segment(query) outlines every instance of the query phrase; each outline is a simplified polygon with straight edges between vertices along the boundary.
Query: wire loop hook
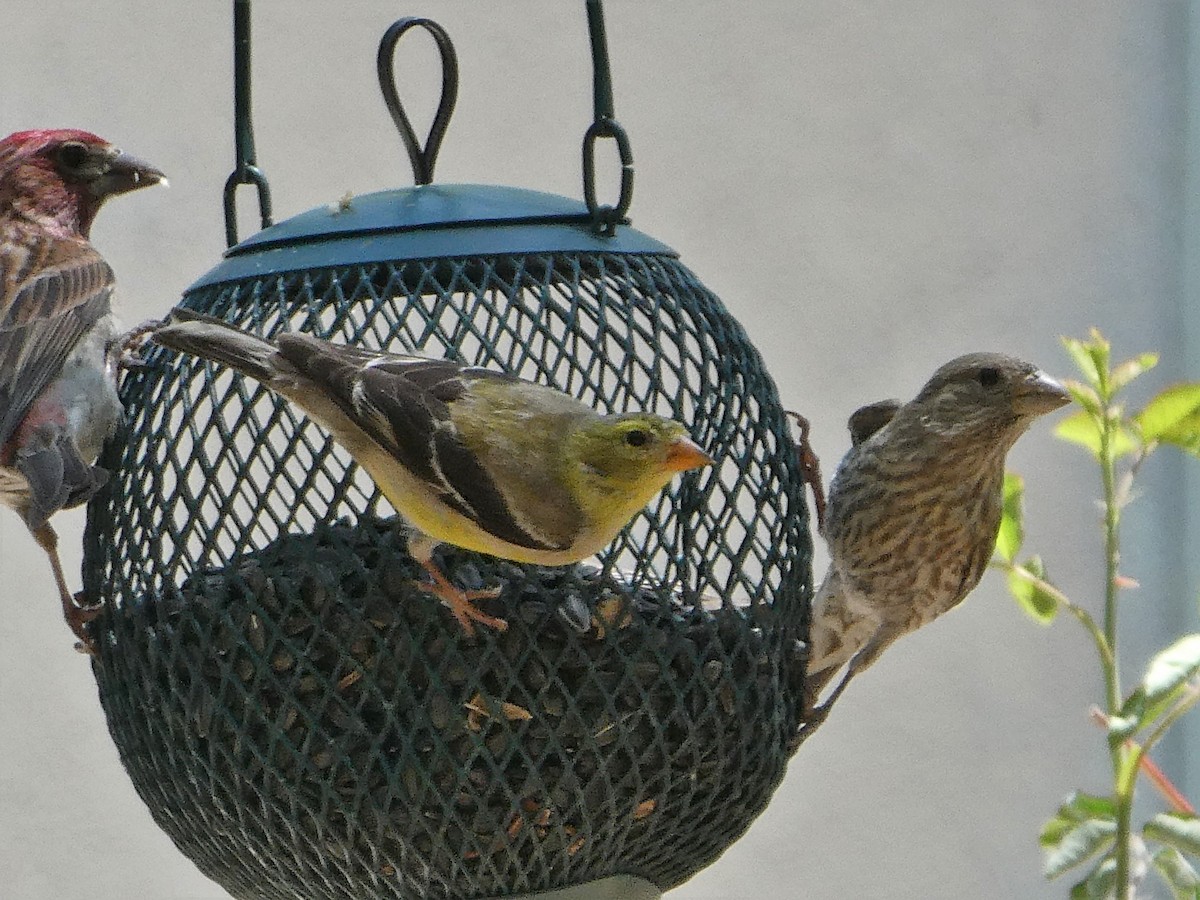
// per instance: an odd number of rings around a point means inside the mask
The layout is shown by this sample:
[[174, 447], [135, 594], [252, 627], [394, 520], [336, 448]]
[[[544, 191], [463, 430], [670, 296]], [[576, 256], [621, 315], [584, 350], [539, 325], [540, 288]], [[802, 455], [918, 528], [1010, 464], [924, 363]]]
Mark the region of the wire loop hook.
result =
[[[582, 150], [583, 158], [583, 185], [584, 199], [596, 231], [603, 236], [612, 236], [618, 224], [624, 222], [632, 200], [634, 169], [631, 145], [627, 134], [615, 117], [611, 74], [601, 0], [586, 0], [586, 4], [593, 68], [593, 86], [594, 120], [585, 133]], [[619, 199], [615, 205], [600, 204], [596, 198], [595, 181], [595, 160], [596, 142], [601, 139], [611, 139], [616, 141], [621, 166]]]
[[[595, 121], [586, 131], [583, 143], [583, 179], [584, 199], [596, 230], [602, 235], [613, 236], [616, 226], [624, 221], [632, 200], [634, 173], [632, 150], [626, 131], [613, 118]], [[595, 180], [595, 162], [596, 142], [601, 139], [615, 139], [621, 165], [619, 198], [615, 205], [601, 204], [597, 202]]]
[[[438, 153], [448, 127], [457, 99], [459, 76], [457, 56], [449, 35], [440, 25], [428, 18], [407, 17], [398, 20], [389, 27], [380, 42], [377, 58], [377, 72], [385, 104], [405, 145], [411, 163], [415, 184], [422, 185], [431, 183]], [[400, 100], [395, 79], [395, 47], [406, 32], [417, 27], [425, 29], [436, 42], [441, 59], [442, 73], [442, 86], [440, 98], [430, 130], [423, 147], [419, 143], [416, 134]]]

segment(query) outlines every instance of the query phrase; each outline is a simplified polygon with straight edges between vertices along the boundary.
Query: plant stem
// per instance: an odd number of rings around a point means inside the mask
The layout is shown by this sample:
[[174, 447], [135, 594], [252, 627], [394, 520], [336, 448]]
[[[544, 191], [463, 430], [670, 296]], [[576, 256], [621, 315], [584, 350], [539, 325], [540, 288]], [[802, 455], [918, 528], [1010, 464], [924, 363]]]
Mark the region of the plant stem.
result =
[[1142, 744], [1139, 751], [1139, 759], [1161, 740], [1177, 720], [1193, 708], [1200, 700], [1200, 687], [1192, 685], [1188, 687], [1187, 691], [1179, 701], [1160, 721], [1154, 731], [1150, 733]]
[[1115, 659], [1104, 634], [1094, 619], [1087, 610], [1071, 601], [1061, 590], [1051, 583], [1033, 574], [1023, 567], [1006, 561], [997, 561], [990, 565], [1030, 583], [1039, 590], [1052, 598], [1061, 606], [1073, 614], [1091, 636], [1097, 649], [1106, 680], [1110, 669], [1115, 665]]
[[1104, 526], [1105, 536], [1105, 564], [1106, 570], [1105, 589], [1104, 632], [1106, 644], [1112, 654], [1105, 667], [1108, 712], [1111, 716], [1118, 713], [1121, 703], [1118, 658], [1117, 600], [1118, 596], [1117, 580], [1119, 563], [1119, 506], [1115, 493], [1115, 460], [1113, 450], [1113, 431], [1120, 423], [1108, 405], [1111, 398], [1105, 397], [1106, 413], [1100, 433], [1100, 462], [1105, 514]]
[[[1145, 747], [1140, 748], [1131, 737], [1125, 741], [1126, 747], [1135, 752], [1140, 752], [1138, 766], [1148, 779], [1156, 788], [1173, 811], [1190, 816], [1196, 816], [1196, 810], [1182, 793], [1150, 757]], [[1110, 720], [1108, 716], [1098, 707], [1092, 707], [1092, 719], [1103, 729], [1108, 729]], [[1200, 700], [1200, 692], [1196, 696]]]
[[[1111, 413], [1107, 413], [1101, 432], [1101, 450], [1100, 457], [1105, 509], [1105, 547], [1106, 569], [1104, 634], [1111, 656], [1103, 661], [1109, 714], [1115, 715], [1120, 711], [1121, 699], [1118, 660], [1117, 629], [1117, 583], [1119, 556], [1119, 509], [1115, 495], [1115, 460], [1112, 451], [1112, 430], [1114, 422]], [[1127, 757], [1134, 752], [1121, 740], [1110, 737], [1110, 752], [1114, 775], [1117, 828], [1115, 840], [1116, 877], [1114, 896], [1120, 900], [1129, 900], [1131, 821], [1137, 766], [1127, 767]], [[1132, 769], [1132, 778], [1127, 773], [1128, 767]]]
[[[1130, 826], [1133, 796], [1138, 772], [1149, 760], [1148, 751], [1158, 743], [1176, 722], [1200, 701], [1200, 688], [1192, 685], [1182, 698], [1162, 719], [1141, 745], [1126, 741], [1122, 744], [1121, 757], [1129, 756], [1129, 766], [1118, 774], [1116, 795], [1117, 803], [1117, 898], [1128, 897], [1129, 845]], [[1194, 815], [1194, 811], [1184, 798], [1180, 797], [1185, 811]]]
[[[1126, 785], [1122, 785], [1116, 796], [1117, 804], [1116, 863], [1115, 897], [1121, 900], [1130, 900], [1130, 847], [1133, 789], [1137, 776]], [[1126, 752], [1122, 744], [1121, 757]], [[1138, 769], [1134, 767], [1135, 774]]]
[[[1108, 712], [1111, 717], [1119, 712], [1121, 704], [1118, 641], [1118, 588], [1120, 504], [1116, 495], [1116, 461], [1113, 442], [1121, 426], [1120, 410], [1114, 404], [1113, 392], [1105, 366], [1100, 372], [1098, 391], [1101, 399], [1100, 446], [1099, 458], [1104, 503], [1105, 585], [1104, 638], [1111, 655], [1103, 661], [1105, 676]], [[1114, 797], [1117, 808], [1117, 830], [1115, 838], [1116, 879], [1113, 891], [1117, 900], [1129, 900], [1131, 822], [1133, 799], [1137, 779], [1138, 765], [1128, 766], [1128, 759], [1134, 752], [1122, 740], [1110, 736], [1109, 742], [1114, 778]]]

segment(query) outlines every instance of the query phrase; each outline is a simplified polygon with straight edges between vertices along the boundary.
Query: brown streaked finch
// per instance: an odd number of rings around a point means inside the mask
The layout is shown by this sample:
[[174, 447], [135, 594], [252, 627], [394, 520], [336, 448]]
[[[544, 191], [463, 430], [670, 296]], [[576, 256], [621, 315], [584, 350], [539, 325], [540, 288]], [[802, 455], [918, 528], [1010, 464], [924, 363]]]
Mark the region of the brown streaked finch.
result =
[[92, 650], [85, 626], [99, 611], [80, 604], [68, 589], [57, 552], [57, 535], [48, 521], [56, 511], [85, 503], [105, 482], [107, 473], [91, 465], [122, 414], [116, 390], [117, 351], [121, 340], [110, 306], [114, 273], [88, 239], [95, 215], [108, 197], [166, 181], [161, 171], [124, 153], [97, 136], [81, 130], [40, 130], [14, 133], [0, 141], [0, 502], [16, 510], [49, 558], [67, 622], [86, 650]]
[[[980, 580], [992, 555], [1001, 518], [1003, 477], [1007, 452], [1037, 418], [1066, 404], [1070, 397], [1061, 385], [1033, 365], [996, 353], [973, 353], [942, 365], [911, 402], [883, 401], [855, 411], [849, 422], [853, 445], [840, 464], [830, 486], [825, 532], [832, 562], [813, 602], [806, 690], [810, 724], [822, 720], [851, 678], [874, 663], [896, 639], [926, 624], [960, 603]], [[813, 708], [824, 689], [844, 666], [842, 680], [820, 708]]]

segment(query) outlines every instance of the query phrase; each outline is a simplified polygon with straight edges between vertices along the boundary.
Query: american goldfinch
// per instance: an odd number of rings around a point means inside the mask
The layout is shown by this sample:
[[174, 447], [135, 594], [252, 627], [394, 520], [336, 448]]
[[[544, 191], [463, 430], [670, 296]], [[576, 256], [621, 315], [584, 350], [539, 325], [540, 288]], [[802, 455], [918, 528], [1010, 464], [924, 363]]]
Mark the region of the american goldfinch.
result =
[[111, 434], [122, 414], [116, 391], [116, 357], [110, 351], [120, 340], [109, 302], [115, 281], [112, 270], [89, 241], [90, 226], [106, 198], [165, 181], [160, 170], [123, 153], [97, 136], [76, 129], [16, 132], [0, 141], [0, 501], [18, 512], [50, 560], [66, 621], [87, 650], [92, 649], [84, 625], [99, 613], [98, 607], [81, 607], [68, 588], [57, 553], [57, 535], [48, 520], [56, 511], [85, 503], [106, 480], [107, 473], [92, 466], [105, 439]]
[[835, 673], [846, 665], [845, 676], [822, 709], [826, 711], [855, 674], [869, 667], [892, 642], [958, 605], [978, 583], [991, 557], [1002, 513], [1002, 486], [1006, 453], [1037, 418], [1066, 404], [1070, 397], [1061, 385], [1033, 365], [995, 353], [974, 353], [941, 366], [912, 402], [884, 401], [857, 410], [849, 421], [853, 445], [839, 466], [830, 487], [825, 532], [832, 562], [813, 603], [806, 691], [812, 704]]
[[434, 580], [423, 588], [443, 600], [469, 635], [474, 621], [502, 630], [507, 624], [478, 610], [470, 601], [497, 591], [463, 591], [452, 584], [432, 561], [434, 547], [442, 542], [518, 562], [551, 565], [572, 564], [597, 552], [679, 472], [710, 464], [713, 460], [689, 438], [683, 425], [646, 412], [604, 416], [561, 392], [505, 374], [452, 361], [368, 351], [297, 334], [282, 334], [273, 343], [188, 310], [178, 310], [154, 333], [156, 342], [230, 367], [257, 380], [286, 397], [330, 431], [368, 473], [415, 533], [409, 540], [410, 552]]

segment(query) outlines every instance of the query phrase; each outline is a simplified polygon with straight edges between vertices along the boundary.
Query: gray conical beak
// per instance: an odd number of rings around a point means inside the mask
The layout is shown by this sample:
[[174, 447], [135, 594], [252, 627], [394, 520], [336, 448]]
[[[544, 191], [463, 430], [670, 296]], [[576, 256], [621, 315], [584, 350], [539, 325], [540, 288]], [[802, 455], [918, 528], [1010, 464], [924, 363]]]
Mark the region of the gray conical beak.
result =
[[1040, 370], [1036, 370], [1025, 378], [1016, 388], [1014, 404], [1018, 412], [1023, 415], [1038, 416], [1051, 412], [1065, 405], [1071, 401], [1070, 393], [1056, 380]]
[[106, 171], [91, 183], [91, 190], [94, 195], [101, 198], [124, 193], [157, 184], [168, 185], [167, 179], [162, 171], [145, 161], [124, 152], [115, 151], [115, 155], [110, 160]]

